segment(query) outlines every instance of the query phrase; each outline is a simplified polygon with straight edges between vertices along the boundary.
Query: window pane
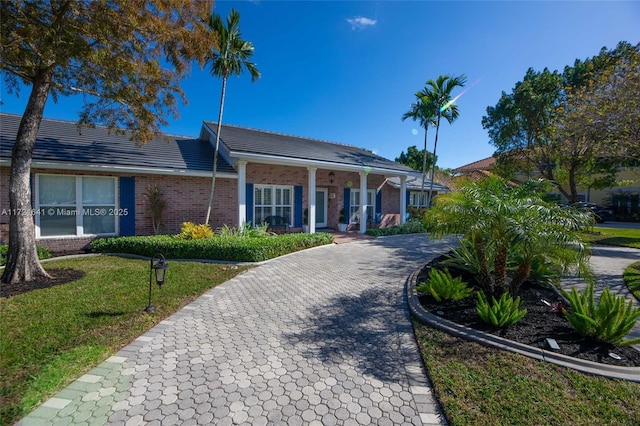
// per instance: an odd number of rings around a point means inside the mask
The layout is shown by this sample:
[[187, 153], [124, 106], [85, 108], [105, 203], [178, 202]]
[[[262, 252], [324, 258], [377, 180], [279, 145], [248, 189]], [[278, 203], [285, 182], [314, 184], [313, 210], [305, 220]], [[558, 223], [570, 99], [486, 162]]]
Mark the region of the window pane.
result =
[[263, 196], [264, 197], [262, 205], [271, 205], [272, 203], [272, 189], [270, 188], [264, 188], [263, 191], [264, 191]]
[[115, 180], [111, 178], [87, 177], [82, 177], [82, 192], [83, 204], [105, 204], [113, 206], [115, 205]]
[[40, 232], [41, 236], [51, 236], [76, 235], [76, 218], [74, 209], [65, 209], [60, 208], [56, 209], [46, 209], [54, 214], [45, 214], [40, 217]]
[[72, 176], [53, 176], [41, 175], [39, 178], [39, 201], [40, 205], [76, 205], [76, 179]]
[[257, 187], [254, 190], [254, 201], [255, 205], [261, 205], [262, 203], [262, 189]]
[[351, 203], [349, 204], [359, 206], [360, 202], [360, 191], [358, 190], [351, 190]]
[[84, 234], [106, 234], [115, 233], [115, 215], [109, 215], [109, 210], [113, 211], [113, 206], [93, 206], [90, 208], [84, 208], [83, 215], [83, 226]]
[[275, 191], [276, 197], [275, 204], [277, 205], [281, 205], [282, 203], [282, 189], [280, 188], [276, 188]]
[[283, 192], [283, 200], [282, 204], [289, 206], [292, 205], [291, 196], [291, 190], [290, 188], [286, 188], [282, 190]]

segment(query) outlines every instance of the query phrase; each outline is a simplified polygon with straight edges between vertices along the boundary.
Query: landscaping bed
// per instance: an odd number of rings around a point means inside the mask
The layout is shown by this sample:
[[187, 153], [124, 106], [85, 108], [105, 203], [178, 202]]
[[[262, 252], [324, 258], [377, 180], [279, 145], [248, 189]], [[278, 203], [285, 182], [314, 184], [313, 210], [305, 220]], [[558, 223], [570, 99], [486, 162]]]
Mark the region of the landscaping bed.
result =
[[[599, 342], [594, 339], [582, 336], [576, 332], [566, 318], [552, 312], [551, 308], [542, 302], [542, 298], [549, 302], [555, 302], [559, 300], [559, 295], [550, 287], [528, 281], [520, 288], [521, 308], [527, 308], [527, 314], [515, 324], [504, 329], [493, 326], [482, 321], [476, 311], [476, 295], [462, 300], [437, 303], [430, 295], [420, 293], [419, 299], [422, 306], [429, 312], [461, 325], [492, 334], [514, 341], [542, 349], [551, 350], [546, 339], [551, 338], [555, 339], [560, 347], [556, 352], [573, 357], [605, 364], [636, 367], [640, 366], [640, 352], [628, 346], [616, 346]], [[424, 268], [418, 276], [417, 283], [423, 282], [427, 279], [430, 268], [439, 262], [440, 258]], [[465, 279], [470, 285], [474, 285], [472, 277], [466, 275]], [[620, 361], [613, 358], [608, 353], [613, 353], [621, 357]]]

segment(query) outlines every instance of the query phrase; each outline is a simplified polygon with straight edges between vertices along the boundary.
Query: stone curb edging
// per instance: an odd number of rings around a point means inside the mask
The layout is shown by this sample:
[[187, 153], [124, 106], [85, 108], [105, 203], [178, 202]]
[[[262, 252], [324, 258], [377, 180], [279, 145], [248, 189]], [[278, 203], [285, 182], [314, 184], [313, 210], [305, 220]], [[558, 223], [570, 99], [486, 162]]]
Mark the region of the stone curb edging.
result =
[[406, 283], [406, 292], [410, 311], [415, 318], [422, 323], [458, 337], [487, 346], [509, 351], [539, 360], [591, 374], [637, 382], [640, 382], [640, 367], [628, 367], [603, 364], [580, 359], [534, 347], [513, 341], [457, 324], [432, 314], [425, 310], [420, 303], [415, 288], [418, 275], [422, 268], [412, 273]]

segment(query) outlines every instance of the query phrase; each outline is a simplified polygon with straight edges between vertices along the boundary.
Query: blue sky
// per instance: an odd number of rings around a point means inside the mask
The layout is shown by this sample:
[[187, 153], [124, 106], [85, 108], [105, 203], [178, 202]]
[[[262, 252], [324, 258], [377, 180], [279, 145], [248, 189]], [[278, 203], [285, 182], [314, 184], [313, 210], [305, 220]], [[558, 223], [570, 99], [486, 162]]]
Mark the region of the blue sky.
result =
[[[217, 1], [216, 11], [226, 17], [232, 7], [240, 12], [243, 37], [255, 44], [254, 60], [262, 74], [262, 78], [253, 84], [247, 74], [229, 79], [223, 122], [238, 125], [349, 144], [370, 149], [392, 160], [410, 145], [422, 147], [424, 134], [415, 122], [400, 120], [414, 100], [414, 93], [440, 74], [467, 75], [469, 84], [482, 79], [459, 99], [460, 118], [451, 126], [445, 123], [441, 126], [438, 145], [438, 166], [454, 168], [490, 156], [494, 150], [480, 122], [488, 107], [495, 105], [502, 91], [510, 91], [530, 67], [562, 70], [564, 66], [597, 54], [603, 46], [613, 48], [622, 39], [633, 43], [640, 41], [640, 2], [524, 2], [340, 1], [336, 2], [280, 1]], [[183, 85], [190, 104], [181, 107], [181, 117], [163, 130], [173, 134], [198, 136], [202, 120], [217, 120], [221, 81], [196, 67]], [[76, 120], [81, 98], [62, 98], [57, 105], [50, 98], [44, 117]], [[23, 90], [20, 98], [7, 94], [2, 88], [2, 112], [23, 113], [28, 92]], [[432, 150], [435, 131], [430, 131], [427, 149]]]

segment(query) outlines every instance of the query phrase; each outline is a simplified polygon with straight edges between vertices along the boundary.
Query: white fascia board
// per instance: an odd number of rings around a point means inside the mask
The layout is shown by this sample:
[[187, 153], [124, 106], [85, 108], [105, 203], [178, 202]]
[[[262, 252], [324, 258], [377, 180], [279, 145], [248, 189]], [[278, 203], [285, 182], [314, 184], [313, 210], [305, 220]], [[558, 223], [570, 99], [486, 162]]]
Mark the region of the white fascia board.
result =
[[[60, 162], [32, 161], [31, 169], [63, 170], [118, 173], [127, 174], [139, 174], [194, 177], [211, 177], [211, 172], [207, 171], [197, 171], [181, 169], [168, 169], [133, 166], [120, 166], [95, 164]], [[234, 179], [238, 179], [236, 174], [218, 172], [217, 176], [221, 178]], [[10, 166], [10, 160], [0, 159], [0, 166]]]
[[411, 171], [403, 171], [377, 167], [344, 164], [317, 160], [302, 159], [260, 154], [255, 154], [243, 152], [238, 152], [230, 151], [230, 155], [235, 159], [242, 160], [254, 163], [258, 163], [276, 165], [304, 167], [313, 167], [325, 169], [330, 169], [339, 171], [362, 172], [367, 168], [369, 174], [381, 174], [391, 176], [406, 176], [411, 174]]

